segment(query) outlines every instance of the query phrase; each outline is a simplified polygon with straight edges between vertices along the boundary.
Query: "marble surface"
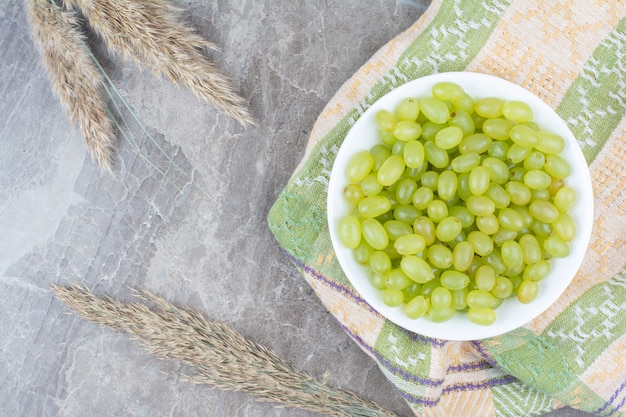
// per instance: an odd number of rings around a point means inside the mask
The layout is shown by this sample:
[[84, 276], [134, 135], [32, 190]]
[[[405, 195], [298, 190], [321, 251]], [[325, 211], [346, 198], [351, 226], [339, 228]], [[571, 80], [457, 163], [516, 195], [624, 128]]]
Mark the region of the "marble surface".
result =
[[[119, 138], [114, 175], [103, 174], [89, 161], [80, 135], [72, 129], [51, 89], [29, 35], [22, 0], [4, 0], [0, 12], [0, 103], [2, 148], [0, 162], [0, 416], [306, 416], [312, 413], [276, 407], [240, 393], [224, 392], [191, 384], [167, 374], [182, 368], [143, 353], [129, 336], [91, 325], [71, 314], [51, 295], [50, 284], [83, 283], [99, 293], [127, 299], [131, 288], [147, 289], [201, 311], [209, 318], [222, 320], [244, 335], [274, 350], [293, 365], [320, 378], [329, 370], [328, 384], [350, 390], [393, 409], [401, 417], [412, 413], [369, 358], [344, 333], [282, 253], [267, 226], [266, 215], [300, 159], [315, 119], [340, 86], [379, 48], [410, 25], [425, 11], [428, 1], [370, 0], [365, 7], [353, 1], [185, 1], [184, 18], [223, 50], [209, 55], [223, 74], [233, 79], [236, 88], [247, 101], [259, 125], [247, 130], [187, 92], [107, 53], [101, 41], [91, 35], [91, 44], [127, 103], [155, 140], [154, 144], [135, 122]], [[553, 417], [580, 417], [587, 415], [567, 408], [548, 414]]]

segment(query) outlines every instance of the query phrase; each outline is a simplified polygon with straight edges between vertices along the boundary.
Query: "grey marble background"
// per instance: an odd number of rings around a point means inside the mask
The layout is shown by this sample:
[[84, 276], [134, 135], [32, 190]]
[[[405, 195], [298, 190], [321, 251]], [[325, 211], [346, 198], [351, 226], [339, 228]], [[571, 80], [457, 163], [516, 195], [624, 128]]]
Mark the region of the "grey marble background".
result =
[[[193, 385], [166, 374], [181, 367], [144, 354], [130, 337], [86, 323], [73, 315], [50, 295], [51, 283], [84, 283], [98, 293], [127, 299], [131, 288], [147, 289], [203, 312], [209, 318], [222, 320], [242, 334], [274, 350], [287, 361], [319, 378], [329, 370], [329, 384], [377, 401], [405, 417], [413, 414], [372, 362], [343, 332], [280, 250], [265, 222], [268, 211], [299, 161], [315, 119], [340, 86], [380, 47], [412, 24], [425, 11], [428, 1], [371, 0], [366, 4], [349, 1], [184, 1], [185, 19], [223, 50], [210, 55], [220, 71], [232, 78], [238, 91], [247, 99], [259, 126], [246, 130], [193, 95], [107, 53], [101, 41], [91, 36], [92, 45], [125, 99], [156, 141], [156, 145], [132, 122], [126, 133], [137, 141], [138, 151], [120, 134], [115, 174], [101, 174], [87, 158], [81, 137], [69, 125], [46, 76], [30, 38], [22, 1], [3, 0], [0, 14], [0, 135], [0, 416], [308, 416], [312, 414], [255, 401], [251, 396]], [[567, 408], [548, 414], [553, 417], [580, 417], [587, 415]]]

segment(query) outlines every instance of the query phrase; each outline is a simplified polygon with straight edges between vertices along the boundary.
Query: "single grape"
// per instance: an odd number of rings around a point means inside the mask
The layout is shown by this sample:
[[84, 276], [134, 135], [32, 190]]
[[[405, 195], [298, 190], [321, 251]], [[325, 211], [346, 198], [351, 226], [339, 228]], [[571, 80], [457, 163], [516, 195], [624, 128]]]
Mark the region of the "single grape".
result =
[[400, 237], [405, 235], [412, 234], [413, 231], [411, 226], [404, 222], [397, 220], [389, 220], [385, 222], [383, 226], [388, 236], [389, 240], [396, 241]]
[[400, 268], [409, 278], [418, 283], [425, 283], [432, 280], [434, 276], [431, 266], [427, 262], [420, 258], [414, 255], [409, 255], [404, 257], [403, 257], [400, 263]]
[[400, 177], [404, 171], [406, 166], [402, 157], [398, 155], [392, 155], [384, 161], [379, 170], [377, 174], [377, 178], [380, 184], [384, 186], [389, 186], [396, 182]]
[[403, 150], [403, 155], [406, 166], [410, 168], [417, 168], [422, 166], [424, 162], [425, 158], [425, 151], [422, 143], [417, 140], [411, 140], [405, 143]]
[[468, 276], [461, 272], [453, 270], [447, 270], [442, 273], [440, 279], [441, 285], [449, 290], [459, 290], [467, 287], [470, 281]]
[[416, 121], [419, 115], [419, 101], [412, 97], [407, 97], [400, 101], [400, 102], [396, 108], [395, 112], [398, 121]]
[[483, 166], [478, 166], [473, 168], [470, 172], [469, 177], [469, 186], [470, 190], [473, 195], [480, 195], [484, 194], [487, 190], [489, 186], [490, 182], [490, 173], [488, 168]]
[[422, 317], [428, 310], [430, 306], [430, 302], [429, 298], [423, 295], [418, 295], [406, 304], [403, 307], [403, 311], [408, 317], [412, 319], [416, 319]]
[[495, 282], [493, 289], [491, 290], [491, 294], [500, 299], [504, 299], [508, 298], [512, 294], [514, 290], [514, 286], [511, 280], [504, 276], [497, 276]]
[[536, 281], [530, 280], [523, 280], [517, 290], [517, 297], [520, 302], [524, 304], [528, 304], [535, 299], [538, 293], [539, 287]]
[[369, 174], [371, 170], [374, 165], [374, 159], [369, 151], [360, 151], [351, 157], [346, 166], [345, 174], [348, 180], [352, 182], [359, 182]]
[[396, 120], [394, 114], [387, 110], [379, 110], [376, 115], [375, 120], [380, 130], [387, 132], [391, 132], [395, 126]]
[[455, 147], [460, 143], [463, 138], [464, 134], [463, 130], [457, 126], [449, 126], [444, 128], [437, 132], [435, 136], [435, 143], [438, 147], [442, 149], [447, 150], [451, 149]]
[[448, 242], [456, 238], [462, 230], [462, 226], [461, 222], [458, 218], [449, 216], [440, 221], [436, 228], [436, 237], [442, 242]]
[[496, 303], [496, 298], [489, 292], [482, 290], [473, 290], [468, 293], [467, 298], [467, 303], [470, 308], [493, 308]]
[[372, 218], [377, 217], [386, 212], [390, 210], [391, 206], [391, 201], [384, 196], [378, 195], [365, 197], [358, 205], [358, 211], [361, 216], [365, 218]]
[[475, 281], [477, 289], [485, 291], [490, 291], [494, 288], [496, 281], [496, 277], [494, 269], [488, 265], [481, 265], [476, 269], [475, 274]]
[[421, 235], [417, 234], [408, 234], [400, 236], [396, 239], [394, 243], [394, 247], [400, 255], [413, 255], [421, 252], [425, 249], [426, 245], [425, 239]]
[[357, 205], [365, 196], [362, 190], [360, 185], [352, 183], [345, 186], [343, 192], [343, 197], [349, 204], [353, 205]]
[[533, 117], [533, 113], [532, 109], [528, 104], [521, 101], [513, 100], [504, 103], [502, 108], [502, 112], [505, 118], [512, 121], [516, 123], [520, 123], [527, 122], [531, 121]]
[[426, 210], [428, 216], [434, 223], [438, 223], [448, 216], [448, 208], [447, 204], [443, 201], [438, 199], [435, 199], [429, 203]]
[[437, 146], [434, 141], [428, 141], [424, 143], [425, 155], [426, 160], [436, 168], [442, 169], [446, 167], [449, 163], [449, 154], [443, 149]]
[[437, 268], [446, 269], [452, 265], [452, 254], [451, 250], [447, 247], [440, 244], [433, 244], [428, 247], [427, 252], [427, 258], [431, 265]]
[[502, 109], [505, 102], [501, 99], [493, 97], [484, 98], [478, 99], [474, 101], [475, 113], [483, 117], [488, 118], [496, 118], [502, 116]]
[[465, 92], [462, 87], [455, 83], [449, 82], [438, 82], [433, 85], [431, 91], [433, 96], [438, 99], [442, 101], [448, 101], [453, 102], [457, 101], [461, 99], [465, 96]]
[[402, 305], [404, 300], [404, 294], [401, 290], [397, 289], [387, 289], [382, 291], [382, 299], [385, 304], [390, 307], [397, 307]]
[[493, 139], [498, 140], [505, 140], [509, 138], [511, 129], [513, 128], [513, 123], [507, 119], [499, 118], [491, 118], [484, 121], [482, 128], [484, 134]]
[[427, 246], [432, 244], [435, 240], [436, 236], [435, 230], [436, 230], [435, 226], [432, 220], [425, 216], [420, 216], [414, 221], [413, 227], [414, 233], [421, 235], [424, 239]]
[[342, 244], [351, 249], [355, 249], [359, 244], [361, 240], [361, 225], [358, 219], [354, 216], [347, 215], [343, 217], [339, 220], [338, 231], [338, 237]]
[[388, 236], [384, 228], [381, 223], [377, 220], [373, 218], [369, 218], [364, 220], [361, 225], [362, 233], [363, 237], [371, 247], [378, 250], [382, 250], [387, 247], [389, 241]]
[[475, 124], [474, 120], [469, 113], [461, 109], [456, 109], [452, 114], [451, 112], [451, 117], [448, 122], [449, 125], [459, 127], [462, 131], [464, 137], [472, 134], [476, 131]]
[[421, 125], [413, 121], [408, 120], [404, 120], [396, 123], [393, 129], [393, 133], [396, 138], [401, 141], [405, 142], [418, 139], [422, 133], [422, 129]]
[[523, 274], [523, 279], [528, 280], [539, 281], [546, 277], [550, 270], [550, 265], [547, 260], [541, 260], [535, 263], [527, 265], [524, 269]]
[[469, 308], [467, 314], [468, 319], [472, 322], [479, 325], [487, 326], [492, 324], [496, 321], [496, 316], [495, 311], [491, 308]]
[[438, 182], [437, 192], [439, 197], [444, 200], [448, 200], [455, 196], [458, 184], [458, 180], [457, 176], [455, 172], [450, 170], [445, 170], [439, 175]]
[[472, 245], [467, 241], [460, 241], [454, 248], [452, 254], [452, 263], [455, 270], [462, 272], [467, 271], [470, 267], [474, 258], [474, 249]]
[[475, 167], [479, 165], [481, 158], [479, 154], [471, 152], [471, 153], [462, 154], [456, 157], [452, 160], [450, 164], [453, 171], [459, 173], [468, 173]]
[[450, 116], [449, 110], [445, 103], [437, 98], [431, 97], [426, 97], [420, 100], [420, 110], [426, 118], [434, 123], [439, 124], [443, 124], [447, 122]]
[[388, 289], [402, 290], [409, 287], [415, 283], [414, 281], [407, 277], [402, 270], [398, 268], [395, 268], [387, 274], [386, 285]]
[[538, 144], [534, 147], [545, 154], [558, 154], [562, 152], [565, 146], [565, 142], [563, 138], [558, 135], [553, 133], [540, 130], [536, 132], [538, 137]]
[[400, 204], [408, 204], [412, 203], [413, 196], [418, 187], [416, 181], [409, 178], [404, 178], [399, 180], [396, 184], [396, 188], [395, 192], [396, 202]]
[[370, 268], [373, 272], [381, 275], [386, 273], [391, 270], [391, 260], [389, 256], [385, 252], [377, 250], [378, 251], [373, 251], [370, 255]]

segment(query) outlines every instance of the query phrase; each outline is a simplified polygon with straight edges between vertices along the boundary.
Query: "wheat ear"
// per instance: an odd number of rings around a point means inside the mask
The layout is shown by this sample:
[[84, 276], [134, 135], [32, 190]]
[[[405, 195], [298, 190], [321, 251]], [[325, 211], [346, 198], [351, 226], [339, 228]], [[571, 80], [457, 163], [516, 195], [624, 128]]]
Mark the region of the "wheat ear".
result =
[[201, 98], [213, 104], [246, 126], [254, 124], [242, 98], [235, 93], [229, 80], [217, 71], [214, 65], [203, 53], [203, 49], [215, 47], [207, 42], [181, 21], [178, 8], [163, 0], [71, 0], [80, 8], [94, 30], [100, 35], [111, 50], [126, 58], [132, 58], [140, 65], [146, 66], [154, 72], [188, 88]]
[[86, 143], [91, 159], [102, 168], [108, 171], [112, 169], [116, 139], [112, 123], [106, 112], [106, 105], [102, 98], [102, 76], [91, 59], [84, 36], [80, 29], [80, 23], [76, 14], [68, 10], [63, 2], [51, 0], [27, 0], [26, 5], [33, 38], [41, 51], [43, 64], [51, 80], [53, 89], [64, 107], [72, 125], [78, 128]]
[[128, 333], [138, 339], [147, 351], [163, 359], [174, 360], [189, 366], [195, 371], [187, 377], [190, 381], [201, 384], [208, 384], [222, 390], [241, 391], [258, 396], [260, 400], [337, 417], [395, 417], [395, 414], [373, 402], [361, 399], [351, 392], [334, 389], [289, 365], [270, 350], [243, 337], [222, 323], [210, 321], [196, 312], [174, 306], [162, 298], [147, 292], [135, 293], [141, 302], [120, 302], [108, 297], [98, 297], [85, 287], [73, 286], [53, 286], [53, 291], [56, 296], [82, 318], [99, 325]]

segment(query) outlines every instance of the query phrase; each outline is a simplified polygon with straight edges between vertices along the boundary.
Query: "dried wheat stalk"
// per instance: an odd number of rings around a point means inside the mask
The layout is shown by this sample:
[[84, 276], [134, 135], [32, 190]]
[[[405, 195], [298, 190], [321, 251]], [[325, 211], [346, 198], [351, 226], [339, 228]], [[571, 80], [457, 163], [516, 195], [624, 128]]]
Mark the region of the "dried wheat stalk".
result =
[[202, 53], [203, 49], [215, 47], [199, 36], [191, 29], [179, 21], [179, 9], [164, 0], [70, 0], [80, 8], [92, 27], [104, 40], [110, 49], [126, 58], [132, 58], [140, 65], [144, 65], [159, 74], [190, 89], [199, 97], [213, 104], [246, 126], [252, 125], [253, 121], [242, 98], [235, 93], [228, 79], [218, 72], [209, 59]]
[[373, 402], [364, 400], [350, 392], [334, 389], [289, 365], [270, 350], [241, 336], [222, 323], [209, 321], [199, 313], [174, 306], [162, 298], [147, 292], [136, 293], [141, 302], [120, 302], [108, 297], [97, 297], [89, 289], [75, 286], [53, 286], [53, 292], [58, 298], [85, 320], [120, 331], [128, 333], [137, 338], [147, 351], [163, 359], [178, 361], [191, 367], [195, 372], [187, 377], [192, 382], [211, 385], [219, 389], [245, 392], [258, 396], [260, 400], [337, 417], [394, 417], [395, 414]]
[[53, 89], [64, 106], [71, 123], [79, 129], [86, 143], [91, 159], [103, 169], [110, 171], [112, 166], [116, 139], [112, 122], [107, 115], [106, 106], [102, 99], [102, 76], [91, 59], [84, 36], [80, 29], [80, 23], [75, 13], [67, 11], [62, 3], [58, 4], [52, 0], [26, 0], [26, 6], [34, 41], [41, 50], [43, 64], [51, 79]]

